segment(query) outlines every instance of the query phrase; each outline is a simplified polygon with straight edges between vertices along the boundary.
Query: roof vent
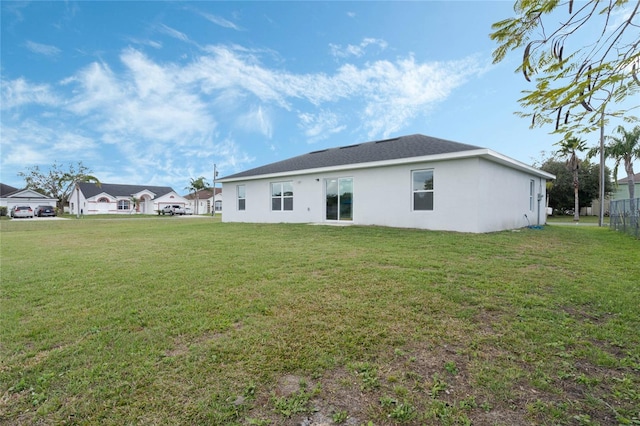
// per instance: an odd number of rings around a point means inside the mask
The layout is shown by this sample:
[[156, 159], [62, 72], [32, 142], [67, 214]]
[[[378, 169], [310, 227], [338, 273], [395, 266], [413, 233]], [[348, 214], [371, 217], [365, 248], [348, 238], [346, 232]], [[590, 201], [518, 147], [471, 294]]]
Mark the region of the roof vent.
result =
[[340, 149], [346, 149], [360, 146], [360, 144], [355, 144], [353, 145], [352, 145], [340, 147]]
[[380, 140], [375, 142], [376, 144], [379, 143], [383, 143], [388, 142], [395, 141], [399, 139], [397, 136], [396, 138], [392, 138], [383, 140]]
[[311, 154], [315, 154], [327, 151], [329, 149], [321, 149], [323, 150], [319, 150], [311, 152], [309, 153]]

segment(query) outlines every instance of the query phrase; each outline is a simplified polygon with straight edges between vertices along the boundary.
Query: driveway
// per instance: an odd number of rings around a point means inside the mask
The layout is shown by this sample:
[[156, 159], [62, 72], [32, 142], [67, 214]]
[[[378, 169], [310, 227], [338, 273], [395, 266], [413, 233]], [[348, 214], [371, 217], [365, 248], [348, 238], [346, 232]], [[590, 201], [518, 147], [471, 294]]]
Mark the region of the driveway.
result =
[[53, 217], [44, 217], [24, 218], [13, 218], [10, 220], [15, 221], [46, 221], [63, 220], [67, 220], [69, 219], [55, 216]]

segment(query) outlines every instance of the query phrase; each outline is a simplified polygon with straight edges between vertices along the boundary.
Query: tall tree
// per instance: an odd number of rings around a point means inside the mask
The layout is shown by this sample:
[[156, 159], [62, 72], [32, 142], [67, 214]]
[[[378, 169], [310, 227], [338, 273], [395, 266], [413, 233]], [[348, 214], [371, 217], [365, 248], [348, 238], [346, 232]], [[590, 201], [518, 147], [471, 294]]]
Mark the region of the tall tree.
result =
[[616, 131], [621, 137], [609, 136], [609, 140], [613, 141], [605, 146], [605, 157], [615, 159], [614, 172], [614, 177], [617, 185], [617, 175], [620, 164], [622, 163], [627, 174], [629, 197], [631, 200], [635, 200], [635, 184], [633, 162], [640, 158], [640, 126], [635, 126], [631, 131], [627, 131], [623, 126], [617, 126]]
[[577, 153], [586, 150], [586, 142], [577, 138], [572, 137], [563, 140], [559, 144], [560, 148], [558, 151], [558, 155], [567, 159], [566, 164], [567, 168], [572, 172], [574, 193], [574, 221], [579, 221], [579, 211], [580, 207], [579, 200], [579, 176], [580, 160]]
[[[640, 35], [638, 30], [640, 17], [640, 1], [630, 2], [623, 0], [591, 0], [582, 2], [551, 0], [516, 0], [514, 6], [515, 17], [493, 23], [490, 37], [499, 44], [493, 53], [494, 63], [502, 61], [509, 51], [522, 49], [522, 61], [517, 70], [523, 73], [525, 80], [535, 82], [535, 89], [522, 91], [525, 96], [518, 101], [527, 111], [517, 114], [531, 119], [532, 126], [554, 125], [554, 131], [570, 138], [576, 133], [590, 132], [604, 125], [605, 115], [621, 116], [626, 120], [634, 120], [623, 110], [609, 111], [608, 104], [618, 104], [626, 98], [637, 94], [640, 89]], [[577, 41], [584, 47], [575, 48]]]
[[[623, 126], [617, 126], [616, 131], [621, 137], [611, 136], [607, 137], [612, 141], [604, 147], [604, 155], [615, 160], [614, 171], [614, 177], [617, 185], [617, 177], [619, 166], [622, 163], [627, 174], [628, 190], [629, 194], [629, 205], [631, 213], [631, 222], [634, 227], [637, 223], [637, 212], [635, 194], [635, 183], [633, 163], [636, 159], [640, 159], [640, 126], [635, 126], [631, 131], [627, 131]], [[590, 155], [594, 155], [597, 149], [590, 150]]]
[[[573, 172], [567, 168], [566, 161], [556, 157], [544, 159], [542, 164], [538, 166], [540, 169], [555, 175], [556, 179], [552, 181], [552, 185], [548, 185], [547, 189], [548, 201], [548, 207], [552, 207], [556, 211], [575, 211], [575, 198], [573, 182]], [[579, 208], [591, 206], [593, 200], [598, 198], [599, 180], [599, 165], [591, 162], [585, 159], [581, 161], [578, 169], [579, 179]], [[610, 176], [610, 170], [605, 167], [605, 191], [610, 192], [613, 188]]]
[[[639, 32], [640, 0], [589, 0], [580, 2], [553, 0], [516, 0], [514, 6], [515, 17], [493, 23], [490, 37], [499, 44], [493, 53], [494, 63], [501, 62], [509, 51], [522, 49], [522, 62], [516, 70], [522, 72], [527, 81], [535, 80], [535, 89], [522, 91], [524, 95], [519, 101], [525, 111], [516, 113], [531, 120], [531, 127], [555, 124], [554, 132], [570, 137], [600, 129], [600, 171], [605, 171], [604, 144], [604, 129], [609, 116], [621, 117], [627, 121], [637, 120], [629, 114], [629, 110], [637, 108], [637, 101], [626, 107], [622, 101], [637, 94], [640, 89], [640, 36]], [[603, 226], [605, 179], [604, 173], [600, 178], [600, 204], [599, 225]]]
[[[27, 188], [33, 189], [58, 200], [57, 205], [58, 211], [62, 212], [65, 205], [69, 200], [78, 182], [93, 182], [100, 187], [100, 181], [96, 177], [91, 175], [92, 171], [80, 162], [75, 165], [70, 163], [65, 171], [62, 165], [55, 162], [46, 172], [40, 170], [39, 166], [28, 167], [26, 172], [19, 172], [18, 176], [23, 177]], [[78, 205], [78, 213], [80, 207]]]
[[198, 209], [199, 199], [198, 192], [202, 190], [207, 188], [209, 185], [203, 176], [196, 178], [191, 178], [189, 185], [185, 189], [191, 192], [193, 192], [195, 200], [195, 214], [199, 214]]

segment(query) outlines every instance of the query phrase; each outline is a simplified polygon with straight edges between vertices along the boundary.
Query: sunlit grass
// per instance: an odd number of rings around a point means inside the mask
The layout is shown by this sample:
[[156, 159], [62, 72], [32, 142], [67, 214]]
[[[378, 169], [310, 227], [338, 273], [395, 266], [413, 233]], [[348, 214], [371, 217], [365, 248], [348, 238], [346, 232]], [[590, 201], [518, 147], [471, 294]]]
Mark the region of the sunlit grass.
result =
[[[365, 227], [227, 224], [208, 218], [187, 219], [154, 217], [147, 220], [2, 221], [1, 225], [0, 421], [14, 423], [294, 424], [295, 416], [325, 408], [327, 419], [353, 417], [360, 422], [420, 424], [438, 421], [448, 425], [503, 417], [504, 422], [568, 423], [581, 416], [602, 423], [638, 420], [640, 376], [640, 248], [636, 240], [605, 229], [561, 226], [481, 235]], [[281, 394], [277, 383], [286, 375], [298, 377], [306, 384], [292, 393]], [[345, 404], [347, 393], [358, 403]]]

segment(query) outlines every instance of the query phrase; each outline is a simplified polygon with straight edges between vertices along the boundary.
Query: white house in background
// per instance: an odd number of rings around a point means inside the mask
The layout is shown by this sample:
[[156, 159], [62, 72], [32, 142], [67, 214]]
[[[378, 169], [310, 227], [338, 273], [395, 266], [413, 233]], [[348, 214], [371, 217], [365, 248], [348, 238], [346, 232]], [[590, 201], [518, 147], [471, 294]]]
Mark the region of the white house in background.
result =
[[417, 134], [390, 139], [320, 150], [225, 177], [220, 180], [228, 199], [222, 222], [304, 223], [372, 225], [479, 233], [505, 230], [546, 223], [546, 181], [556, 177], [488, 149]]
[[[188, 205], [188, 200], [177, 193], [170, 187], [156, 186], [112, 184], [104, 183], [98, 185], [94, 183], [79, 183], [77, 188], [70, 197], [69, 204], [69, 210], [71, 214], [78, 214], [78, 207], [82, 214], [131, 214], [135, 213], [146, 214], [157, 214], [157, 211], [168, 205], [177, 205], [184, 207]], [[134, 206], [134, 198], [137, 202]]]
[[191, 193], [184, 196], [189, 202], [188, 206], [192, 208], [194, 214], [211, 214], [211, 206], [213, 205], [216, 213], [222, 213], [222, 188], [215, 188], [215, 198], [213, 195], [213, 191], [210, 189], [206, 189], [199, 191], [196, 193]]
[[56, 207], [57, 199], [49, 197], [31, 189], [18, 189], [8, 185], [0, 183], [0, 206], [7, 207], [7, 215], [13, 206], [29, 206], [33, 209], [41, 205], [46, 205]]

